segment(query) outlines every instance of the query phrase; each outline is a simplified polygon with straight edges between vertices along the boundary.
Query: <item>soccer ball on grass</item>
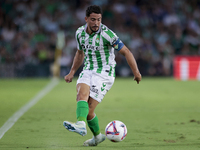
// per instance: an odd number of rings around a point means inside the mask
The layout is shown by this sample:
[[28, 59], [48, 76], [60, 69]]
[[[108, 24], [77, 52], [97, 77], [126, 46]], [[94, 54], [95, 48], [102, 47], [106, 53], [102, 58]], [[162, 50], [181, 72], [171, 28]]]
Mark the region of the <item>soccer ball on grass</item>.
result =
[[105, 132], [106, 136], [110, 141], [115, 142], [119, 142], [123, 140], [125, 139], [123, 138], [125, 138], [127, 134], [127, 130], [126, 126], [123, 122], [116, 120], [113, 121], [109, 123], [108, 124], [105, 129]]

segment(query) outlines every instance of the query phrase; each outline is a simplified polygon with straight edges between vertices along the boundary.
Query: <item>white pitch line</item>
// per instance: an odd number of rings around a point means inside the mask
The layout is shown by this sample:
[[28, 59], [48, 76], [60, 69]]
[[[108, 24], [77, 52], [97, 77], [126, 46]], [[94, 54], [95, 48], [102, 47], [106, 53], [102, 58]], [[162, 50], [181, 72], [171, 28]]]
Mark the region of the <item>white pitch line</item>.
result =
[[9, 118], [0, 129], [0, 140], [6, 132], [12, 127], [19, 118], [33, 106], [43, 97], [55, 87], [59, 82], [59, 80], [54, 78], [55, 79], [52, 79], [50, 83], [39, 92], [36, 96], [29, 100], [29, 102], [22, 107]]

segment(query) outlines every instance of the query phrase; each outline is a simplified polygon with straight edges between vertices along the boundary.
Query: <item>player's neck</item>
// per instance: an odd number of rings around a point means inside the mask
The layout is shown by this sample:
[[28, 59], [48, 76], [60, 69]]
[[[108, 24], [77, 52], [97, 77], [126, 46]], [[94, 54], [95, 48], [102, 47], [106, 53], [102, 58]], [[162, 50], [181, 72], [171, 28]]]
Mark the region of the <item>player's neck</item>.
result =
[[94, 32], [87, 27], [86, 32], [90, 35], [92, 35]]

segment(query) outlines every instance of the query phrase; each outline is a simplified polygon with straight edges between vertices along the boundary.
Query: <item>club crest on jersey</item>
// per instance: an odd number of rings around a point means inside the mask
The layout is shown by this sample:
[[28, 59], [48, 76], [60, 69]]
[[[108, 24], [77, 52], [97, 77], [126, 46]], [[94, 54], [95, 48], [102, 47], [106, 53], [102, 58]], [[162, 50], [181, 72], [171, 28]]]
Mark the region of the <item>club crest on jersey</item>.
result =
[[98, 37], [95, 42], [98, 43], [100, 42], [100, 39]]

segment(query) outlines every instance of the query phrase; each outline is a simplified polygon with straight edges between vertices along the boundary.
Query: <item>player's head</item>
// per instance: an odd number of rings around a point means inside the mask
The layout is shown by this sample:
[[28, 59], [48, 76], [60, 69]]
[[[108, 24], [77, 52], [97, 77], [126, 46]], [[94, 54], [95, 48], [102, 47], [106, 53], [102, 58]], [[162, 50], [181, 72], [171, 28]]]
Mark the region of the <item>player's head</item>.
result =
[[91, 5], [93, 6], [89, 6], [86, 11], [86, 15], [85, 19], [86, 23], [87, 21], [88, 29], [92, 31], [90, 32], [97, 32], [99, 28], [101, 22], [102, 16], [101, 8], [100, 7], [96, 5]]

